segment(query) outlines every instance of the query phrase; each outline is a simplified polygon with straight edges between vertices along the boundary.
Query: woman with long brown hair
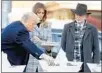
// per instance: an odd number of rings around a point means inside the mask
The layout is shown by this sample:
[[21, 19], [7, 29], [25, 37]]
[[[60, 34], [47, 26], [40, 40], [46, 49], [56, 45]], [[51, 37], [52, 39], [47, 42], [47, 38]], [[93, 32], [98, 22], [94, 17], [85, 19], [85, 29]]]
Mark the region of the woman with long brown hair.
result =
[[[51, 49], [49, 49], [47, 48], [46, 50], [42, 48], [44, 47], [41, 47], [41, 43], [45, 41], [52, 41], [51, 29], [51, 25], [46, 21], [47, 15], [47, 11], [45, 6], [43, 6], [45, 5], [41, 3], [37, 3], [33, 6], [32, 11], [40, 18], [40, 22], [35, 26], [34, 30], [31, 34], [31, 38], [34, 43], [43, 50], [46, 54], [51, 55]], [[30, 55], [27, 67], [26, 72], [36, 72], [36, 70], [39, 64], [37, 59], [36, 59], [31, 55]]]

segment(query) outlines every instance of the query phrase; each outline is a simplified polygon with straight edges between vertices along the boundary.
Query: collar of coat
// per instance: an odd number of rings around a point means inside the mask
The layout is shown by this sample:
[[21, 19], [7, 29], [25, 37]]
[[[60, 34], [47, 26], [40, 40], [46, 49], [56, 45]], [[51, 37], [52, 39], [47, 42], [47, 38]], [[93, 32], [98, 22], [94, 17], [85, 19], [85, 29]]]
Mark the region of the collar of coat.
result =
[[[86, 23], [86, 28], [90, 29], [91, 27], [92, 29], [92, 25], [86, 22], [85, 25]], [[74, 27], [76, 22], [75, 20], [74, 22], [70, 23], [69, 27]]]

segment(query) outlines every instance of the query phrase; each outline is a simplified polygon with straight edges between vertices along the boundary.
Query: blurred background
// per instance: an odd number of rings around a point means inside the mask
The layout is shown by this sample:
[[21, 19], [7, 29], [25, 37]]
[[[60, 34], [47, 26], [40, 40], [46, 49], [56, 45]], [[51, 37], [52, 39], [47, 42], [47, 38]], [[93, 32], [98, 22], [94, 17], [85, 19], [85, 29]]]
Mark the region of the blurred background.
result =
[[101, 24], [102, 23], [101, 19], [102, 21], [101, 16], [102, 11], [101, 8], [101, 1], [4, 1], [2, 0], [2, 23], [1, 27], [2, 31], [10, 22], [17, 20], [21, 17], [23, 12], [25, 12], [32, 11], [32, 7], [33, 7], [35, 3], [39, 2], [44, 3], [48, 11], [47, 16], [47, 21], [51, 22], [52, 26], [51, 24], [52, 32], [52, 37], [53, 35], [52, 40], [55, 42], [60, 42], [61, 38], [61, 36], [64, 24], [69, 23], [74, 20], [75, 16], [70, 10], [71, 9], [75, 9], [78, 2], [79, 3], [87, 4], [88, 8], [88, 11], [91, 12], [91, 15], [89, 15], [88, 20], [88, 22], [92, 23], [98, 30], [99, 34], [98, 37], [99, 35], [99, 40], [100, 52], [101, 50], [101, 46], [102, 36], [101, 38], [102, 33]]

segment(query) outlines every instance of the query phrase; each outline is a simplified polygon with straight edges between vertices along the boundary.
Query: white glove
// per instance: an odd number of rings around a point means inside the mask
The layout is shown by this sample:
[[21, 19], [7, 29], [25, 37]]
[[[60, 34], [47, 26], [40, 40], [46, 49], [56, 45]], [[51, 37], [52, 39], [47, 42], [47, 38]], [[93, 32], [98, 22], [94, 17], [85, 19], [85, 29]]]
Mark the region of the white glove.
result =
[[53, 58], [45, 54], [43, 54], [39, 57], [45, 60], [48, 64], [49, 65], [55, 65], [54, 60]]

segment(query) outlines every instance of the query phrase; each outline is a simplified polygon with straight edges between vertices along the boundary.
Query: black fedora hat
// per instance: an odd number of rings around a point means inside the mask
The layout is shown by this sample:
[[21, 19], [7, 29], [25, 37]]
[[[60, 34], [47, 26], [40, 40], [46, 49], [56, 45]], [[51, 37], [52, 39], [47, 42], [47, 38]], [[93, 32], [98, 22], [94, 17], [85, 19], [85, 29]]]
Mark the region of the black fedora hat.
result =
[[87, 14], [92, 14], [89, 12], [87, 12], [87, 5], [79, 3], [78, 2], [76, 9], [76, 10], [71, 9], [72, 12], [80, 16]]

